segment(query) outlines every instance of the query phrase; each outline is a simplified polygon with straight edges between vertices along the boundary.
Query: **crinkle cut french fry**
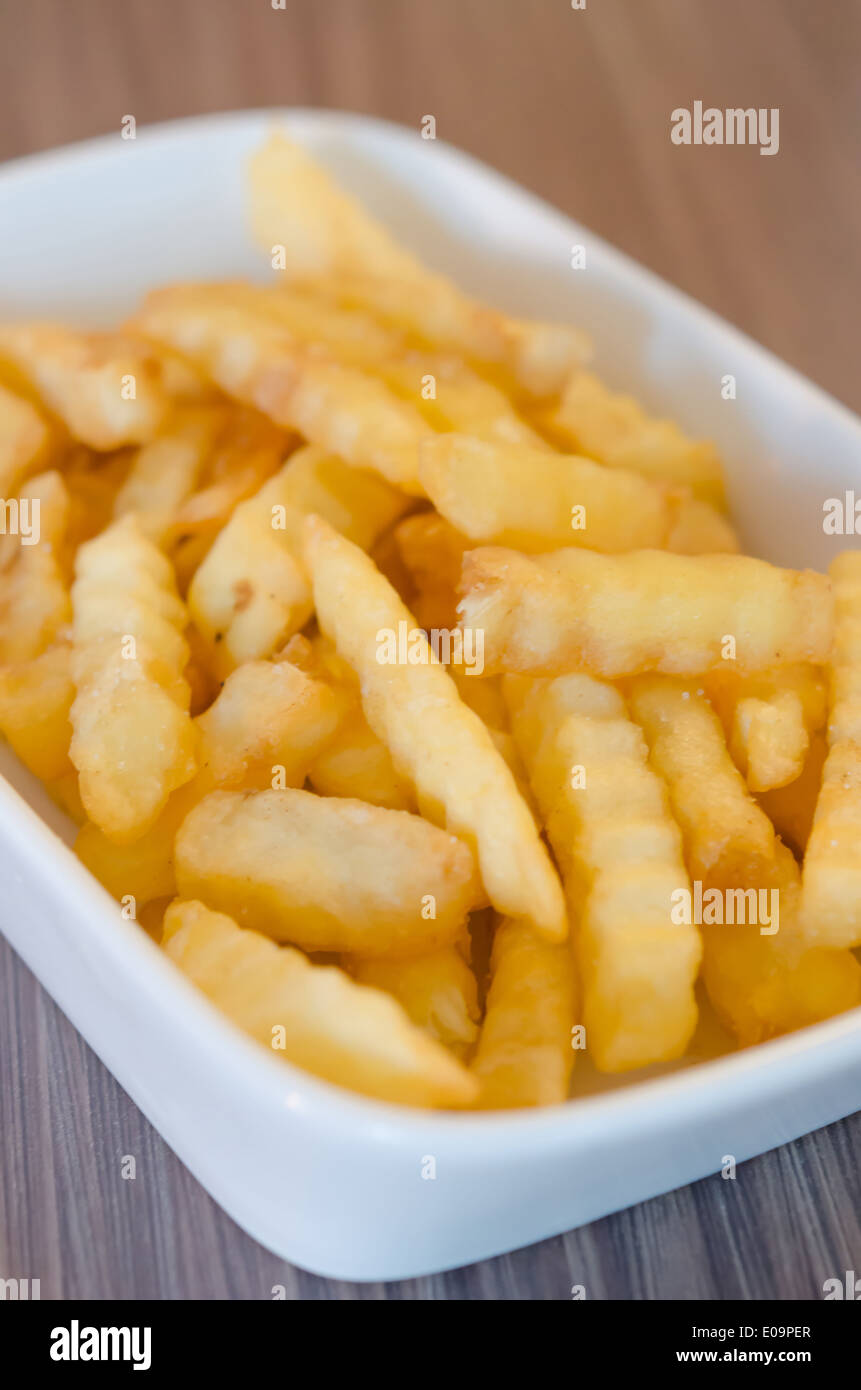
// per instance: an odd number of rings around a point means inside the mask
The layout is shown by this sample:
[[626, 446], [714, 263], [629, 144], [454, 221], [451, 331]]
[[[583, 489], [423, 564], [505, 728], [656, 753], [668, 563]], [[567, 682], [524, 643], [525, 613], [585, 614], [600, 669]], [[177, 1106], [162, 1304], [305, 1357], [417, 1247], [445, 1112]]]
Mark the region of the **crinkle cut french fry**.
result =
[[457, 592], [465, 547], [470, 543], [444, 518], [431, 510], [407, 517], [394, 528], [394, 537], [398, 552], [410, 575], [416, 592], [411, 608], [420, 626], [429, 631], [434, 628], [453, 627], [456, 623]]
[[808, 945], [799, 923], [800, 873], [790, 850], [778, 843], [775, 864], [757, 886], [758, 898], [764, 900], [768, 922], [758, 921], [704, 923], [703, 977], [714, 1011], [742, 1046], [749, 1046], [833, 1016], [861, 1003], [861, 965], [850, 951]]
[[465, 1056], [477, 1038], [479, 1013], [476, 979], [457, 944], [451, 944], [421, 955], [400, 959], [378, 958], [354, 958], [349, 965], [350, 973], [359, 983], [381, 989], [394, 996], [414, 1023], [461, 1058]]
[[611, 556], [573, 548], [530, 557], [508, 549], [487, 547], [465, 552], [462, 578], [461, 627], [484, 631], [485, 672], [552, 675], [579, 668], [610, 679], [652, 670], [688, 676], [721, 667], [730, 641], [734, 642], [736, 669], [745, 673], [784, 663], [825, 661], [831, 644], [833, 608], [828, 578], [815, 572], [783, 570], [751, 557], [731, 555], [685, 556], [650, 550]]
[[671, 921], [672, 893], [689, 886], [678, 828], [671, 816], [664, 787], [650, 767], [642, 733], [631, 720], [617, 690], [582, 674], [548, 680], [508, 677], [503, 684], [514, 731], [565, 884], [581, 986], [587, 1048], [601, 1071], [618, 1072], [683, 1055], [698, 1018], [693, 991], [702, 948], [696, 928]]
[[517, 320], [470, 300], [451, 281], [426, 269], [356, 202], [343, 192], [305, 152], [277, 133], [251, 160], [252, 223], [256, 238], [271, 257], [273, 245], [284, 247], [286, 273], [292, 280], [318, 276], [316, 283], [328, 290], [333, 280], [349, 306], [368, 310], [385, 323], [409, 333], [420, 343], [445, 351], [461, 353], [480, 368], [500, 371], [528, 395], [542, 397], [561, 389], [570, 372], [587, 358], [591, 348], [584, 334], [568, 325]]
[[77, 690], [70, 717], [74, 732], [69, 754], [80, 775], [81, 796], [90, 819], [120, 845], [138, 839], [156, 822], [172, 791], [189, 781], [196, 771], [194, 728], [189, 714], [190, 690], [182, 673], [189, 655], [182, 633], [188, 617], [176, 594], [170, 563], [140, 531], [133, 513], [117, 522], [78, 550], [73, 598], [73, 638], [72, 675]]
[[417, 409], [396, 396], [379, 378], [325, 356], [299, 341], [276, 319], [237, 301], [230, 287], [183, 285], [152, 292], [132, 323], [136, 332], [180, 352], [230, 396], [261, 411], [281, 427], [295, 429], [309, 441], [355, 467], [371, 470], [408, 493], [422, 495], [417, 476], [419, 442], [432, 432]]
[[321, 750], [326, 747], [344, 716], [346, 704], [331, 687], [306, 675], [294, 665], [285, 662], [247, 662], [228, 677], [214, 703], [194, 721], [197, 736], [199, 770], [193, 779], [174, 793], [153, 827], [132, 845], [117, 846], [93, 824], [87, 823], [79, 834], [74, 850], [114, 897], [134, 896], [138, 905], [176, 893], [173, 857], [175, 835], [186, 816], [209, 792], [219, 787], [264, 789], [275, 785], [301, 786]]
[[804, 862], [801, 916], [809, 939], [817, 944], [849, 947], [861, 945], [861, 711], [861, 551], [845, 551], [834, 560], [830, 569], [835, 595], [836, 618], [834, 647], [829, 669], [830, 695], [828, 730], [828, 752]]
[[30, 662], [58, 640], [71, 616], [65, 560], [66, 541], [70, 514], [70, 497], [62, 477], [56, 470], [26, 480], [17, 499], [6, 502], [4, 520], [7, 526], [14, 511], [17, 515], [13, 528], [0, 538], [0, 665]]
[[75, 691], [70, 672], [71, 650], [67, 642], [59, 642], [31, 660], [0, 668], [0, 730], [23, 763], [43, 781], [52, 781], [72, 772], [69, 749], [72, 732], [69, 715]]
[[400, 359], [379, 364], [378, 370], [388, 386], [400, 397], [413, 402], [433, 429], [440, 432], [458, 431], [478, 439], [501, 444], [518, 445], [547, 454], [552, 454], [551, 446], [519, 415], [505, 392], [470, 368], [460, 359], [433, 354], [412, 352]]
[[526, 918], [549, 940], [563, 940], [568, 929], [559, 881], [513, 777], [480, 719], [463, 704], [449, 675], [434, 658], [421, 664], [384, 664], [378, 661], [380, 632], [415, 629], [415, 619], [367, 556], [317, 516], [306, 521], [306, 554], [320, 626], [360, 677], [364, 712], [373, 731], [389, 746], [396, 770], [413, 782], [422, 814], [462, 836], [475, 848], [484, 884], [492, 904], [507, 915]]
[[494, 444], [465, 435], [449, 433], [425, 442], [420, 449], [419, 474], [423, 487], [440, 513], [469, 540], [512, 547], [529, 552], [543, 552], [570, 545], [611, 553], [666, 545], [682, 500], [668, 488], [633, 473], [610, 470], [587, 459], [528, 449], [517, 445]]
[[190, 611], [201, 634], [215, 649], [215, 664], [223, 674], [245, 661], [268, 656], [308, 621], [313, 611], [313, 598], [301, 551], [301, 528], [305, 515], [312, 511], [325, 517], [364, 548], [369, 545], [408, 508], [408, 500], [378, 477], [351, 467], [311, 446], [298, 451], [254, 496], [238, 506], [193, 577], [188, 597]]
[[445, 1107], [469, 1105], [476, 1097], [476, 1083], [453, 1055], [410, 1022], [400, 1005], [378, 990], [358, 985], [337, 967], [312, 965], [299, 951], [279, 946], [253, 931], [241, 930], [231, 918], [193, 902], [175, 902], [166, 911], [163, 942], [167, 955], [200, 990], [236, 1024], [278, 1056], [328, 1080], [382, 1100], [406, 1104]]
[[572, 373], [558, 406], [548, 414], [545, 421], [552, 436], [564, 446], [591, 457], [608, 466], [642, 473], [646, 476], [689, 486], [696, 496], [720, 508], [726, 506], [721, 464], [712, 442], [691, 440], [671, 421], [650, 418], [633, 398], [611, 392], [593, 373], [580, 371]]
[[365, 955], [413, 955], [447, 944], [457, 937], [471, 908], [482, 899], [472, 854], [463, 842], [414, 815], [288, 788], [276, 791], [240, 792], [218, 791], [207, 796], [184, 821], [175, 844], [177, 882], [181, 896], [196, 896], [246, 926], [313, 951], [341, 951]]
[[827, 743], [824, 733], [813, 733], [800, 775], [792, 782], [757, 795], [757, 801], [773, 823], [782, 840], [790, 846], [799, 858], [803, 857], [809, 839], [827, 751]]
[[223, 407], [195, 405], [178, 411], [167, 421], [157, 437], [140, 448], [116, 497], [114, 508], [115, 518], [130, 512], [136, 512], [141, 530], [157, 544], [161, 544], [180, 505], [195, 489], [207, 461], [226, 422], [226, 413]]
[[0, 324], [0, 369], [4, 363], [36, 390], [48, 408], [61, 419], [75, 439], [104, 452], [127, 444], [144, 443], [154, 436], [169, 404], [163, 385], [159, 359], [143, 344], [115, 333], [84, 333], [47, 322]]
[[674, 678], [650, 675], [631, 680], [628, 690], [631, 712], [644, 731], [649, 745], [652, 764], [667, 784], [673, 810], [685, 838], [686, 856], [691, 875], [709, 887], [726, 888], [753, 886], [774, 866], [776, 847], [774, 829], [763, 811], [756, 805], [728, 751], [722, 726], [700, 686]]
[[44, 470], [51, 461], [50, 454], [56, 451], [56, 433], [47, 420], [31, 401], [9, 390], [0, 381], [0, 498], [5, 499], [14, 496], [19, 486], [29, 477]]
[[753, 792], [761, 792], [788, 785], [801, 775], [812, 734], [824, 726], [826, 715], [826, 691], [821, 669], [810, 665], [795, 665], [743, 678], [731, 671], [711, 673], [704, 681], [706, 692], [722, 720], [731, 754]]
[[510, 1108], [560, 1103], [566, 1099], [575, 1056], [572, 1033], [576, 1020], [576, 986], [574, 965], [570, 943], [552, 944], [542, 941], [526, 923], [504, 919], [498, 925], [494, 936], [485, 1016], [471, 1070], [480, 1082], [480, 1108]]

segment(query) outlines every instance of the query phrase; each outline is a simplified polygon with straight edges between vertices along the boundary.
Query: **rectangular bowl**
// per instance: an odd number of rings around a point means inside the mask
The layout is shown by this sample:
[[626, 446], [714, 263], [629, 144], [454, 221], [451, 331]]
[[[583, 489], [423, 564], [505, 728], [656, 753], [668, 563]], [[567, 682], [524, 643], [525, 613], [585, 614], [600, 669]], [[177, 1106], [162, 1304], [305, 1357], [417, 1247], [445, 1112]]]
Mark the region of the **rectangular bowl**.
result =
[[[557, 1233], [719, 1170], [725, 1154], [743, 1160], [861, 1108], [861, 1009], [758, 1048], [714, 1057], [722, 1044], [702, 1034], [685, 1063], [607, 1082], [582, 1069], [575, 1100], [531, 1113], [457, 1115], [417, 1111], [363, 1100], [269, 1056], [220, 1016], [119, 909], [70, 852], [72, 829], [6, 748], [0, 752], [0, 928], [77, 1028], [194, 1175], [246, 1231], [284, 1258], [321, 1275], [360, 1280], [403, 1278], [471, 1262]], [[244, 224], [243, 163], [277, 120], [413, 248], [476, 294], [518, 313], [574, 320], [593, 334], [599, 372], [722, 447], [733, 508], [748, 549], [780, 564], [824, 566], [845, 541], [822, 532], [822, 503], [857, 484], [861, 420], [744, 336], [540, 201], [461, 152], [384, 122], [337, 113], [291, 110], [216, 116], [139, 129], [133, 142], [116, 135], [8, 164], [0, 170], [0, 318], [42, 316], [91, 323], [115, 322], [153, 285], [172, 280], [264, 275], [268, 264], [252, 246]], [[737, 400], [722, 399], [721, 379], [736, 376]], [[571, 269], [571, 246], [585, 246], [585, 269]]]

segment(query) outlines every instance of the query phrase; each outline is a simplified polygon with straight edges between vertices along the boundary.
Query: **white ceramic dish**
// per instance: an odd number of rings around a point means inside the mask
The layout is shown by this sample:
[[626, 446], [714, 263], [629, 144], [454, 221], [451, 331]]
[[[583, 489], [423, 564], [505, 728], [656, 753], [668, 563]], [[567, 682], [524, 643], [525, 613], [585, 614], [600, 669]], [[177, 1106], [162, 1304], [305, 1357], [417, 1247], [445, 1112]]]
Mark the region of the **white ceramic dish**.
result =
[[[699, 1062], [716, 1044], [702, 1031], [692, 1061], [668, 1075], [626, 1078], [607, 1091], [538, 1113], [464, 1116], [417, 1112], [364, 1101], [270, 1058], [226, 1023], [119, 910], [68, 849], [69, 827], [5, 749], [0, 754], [0, 926], [16, 949], [189, 1169], [244, 1228], [272, 1250], [316, 1273], [353, 1279], [400, 1278], [466, 1263], [557, 1233], [718, 1170], [726, 1153], [742, 1160], [861, 1108], [861, 1010], [745, 1053]], [[277, 117], [432, 264], [453, 272], [464, 286], [515, 311], [577, 320], [593, 334], [600, 371], [722, 445], [732, 497], [749, 549], [781, 563], [824, 565], [836, 544], [822, 532], [822, 501], [858, 483], [861, 421], [750, 341], [537, 200], [456, 150], [377, 121], [328, 112], [249, 112], [140, 129], [135, 143], [114, 136], [7, 165], [0, 172], [0, 318], [38, 315], [107, 322], [129, 309], [148, 286], [173, 279], [262, 273], [243, 229], [242, 161]], [[719, 381], [729, 372], [738, 380], [737, 401], [723, 401]], [[586, 245], [586, 270], [569, 269], [573, 243]], [[597, 1087], [584, 1067], [578, 1085], [583, 1092]], [[436, 1178], [423, 1177], [428, 1156], [435, 1158]]]

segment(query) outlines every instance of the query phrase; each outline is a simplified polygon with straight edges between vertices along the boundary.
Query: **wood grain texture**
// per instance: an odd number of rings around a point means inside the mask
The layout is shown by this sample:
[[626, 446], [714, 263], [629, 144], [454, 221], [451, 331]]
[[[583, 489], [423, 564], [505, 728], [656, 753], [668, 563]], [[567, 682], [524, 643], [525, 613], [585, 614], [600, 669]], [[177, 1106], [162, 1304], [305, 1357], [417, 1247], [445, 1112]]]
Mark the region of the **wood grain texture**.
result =
[[[861, 188], [859, 177], [861, 4], [842, 0], [587, 0], [586, 11], [572, 11], [569, 0], [288, 0], [283, 12], [259, 0], [0, 0], [0, 160], [117, 129], [127, 113], [140, 124], [215, 110], [268, 105], [327, 106], [372, 113], [415, 126], [433, 113], [439, 133], [534, 190], [740, 326], [856, 409], [861, 409], [856, 320], [861, 267]], [[6, 945], [0, 941], [0, 1276], [41, 1278], [43, 1298], [269, 1298], [276, 1283], [300, 1299], [567, 1299], [572, 1284], [584, 1283], [589, 1298], [817, 1298], [825, 1278], [861, 1266], [860, 1116], [742, 1166], [734, 1183], [715, 1177], [536, 1247], [446, 1275], [393, 1285], [352, 1285], [320, 1280], [284, 1265], [242, 1234], [190, 1177]], [[780, 107], [780, 153], [768, 159], [749, 148], [676, 148], [669, 140], [669, 112], [698, 98], [713, 106]], [[138, 1160], [135, 1181], [120, 1177], [124, 1153]]]

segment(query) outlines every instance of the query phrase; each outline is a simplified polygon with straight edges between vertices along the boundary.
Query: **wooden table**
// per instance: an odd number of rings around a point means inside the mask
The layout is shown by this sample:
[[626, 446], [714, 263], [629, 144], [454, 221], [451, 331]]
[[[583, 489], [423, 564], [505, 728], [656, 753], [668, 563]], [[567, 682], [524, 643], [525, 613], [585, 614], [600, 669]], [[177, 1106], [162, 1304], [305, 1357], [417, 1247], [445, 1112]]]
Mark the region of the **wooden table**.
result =
[[[857, 75], [861, 5], [850, 0], [589, 0], [581, 12], [565, 0], [287, 0], [283, 11], [256, 0], [0, 0], [0, 160], [119, 128], [124, 114], [144, 123], [215, 110], [270, 105], [330, 106], [376, 114], [413, 125], [434, 114], [438, 136], [466, 148], [553, 202], [741, 327], [856, 409], [861, 409], [856, 323], [861, 275], [861, 189], [857, 175], [861, 88]], [[239, 1231], [186, 1172], [9, 949], [0, 942], [0, 1276], [41, 1278], [43, 1298], [269, 1298], [276, 1283], [298, 1298], [567, 1298], [572, 1284], [583, 1283], [590, 1298], [817, 1298], [828, 1276], [861, 1266], [860, 1116], [742, 1166], [734, 1183], [715, 1177], [538, 1246], [454, 1273], [397, 1285], [355, 1286], [317, 1279], [282, 1264]], [[770, 158], [746, 147], [677, 147], [669, 140], [670, 111], [694, 103], [780, 109], [780, 151]], [[135, 1182], [120, 1177], [124, 1154], [138, 1158]]]

